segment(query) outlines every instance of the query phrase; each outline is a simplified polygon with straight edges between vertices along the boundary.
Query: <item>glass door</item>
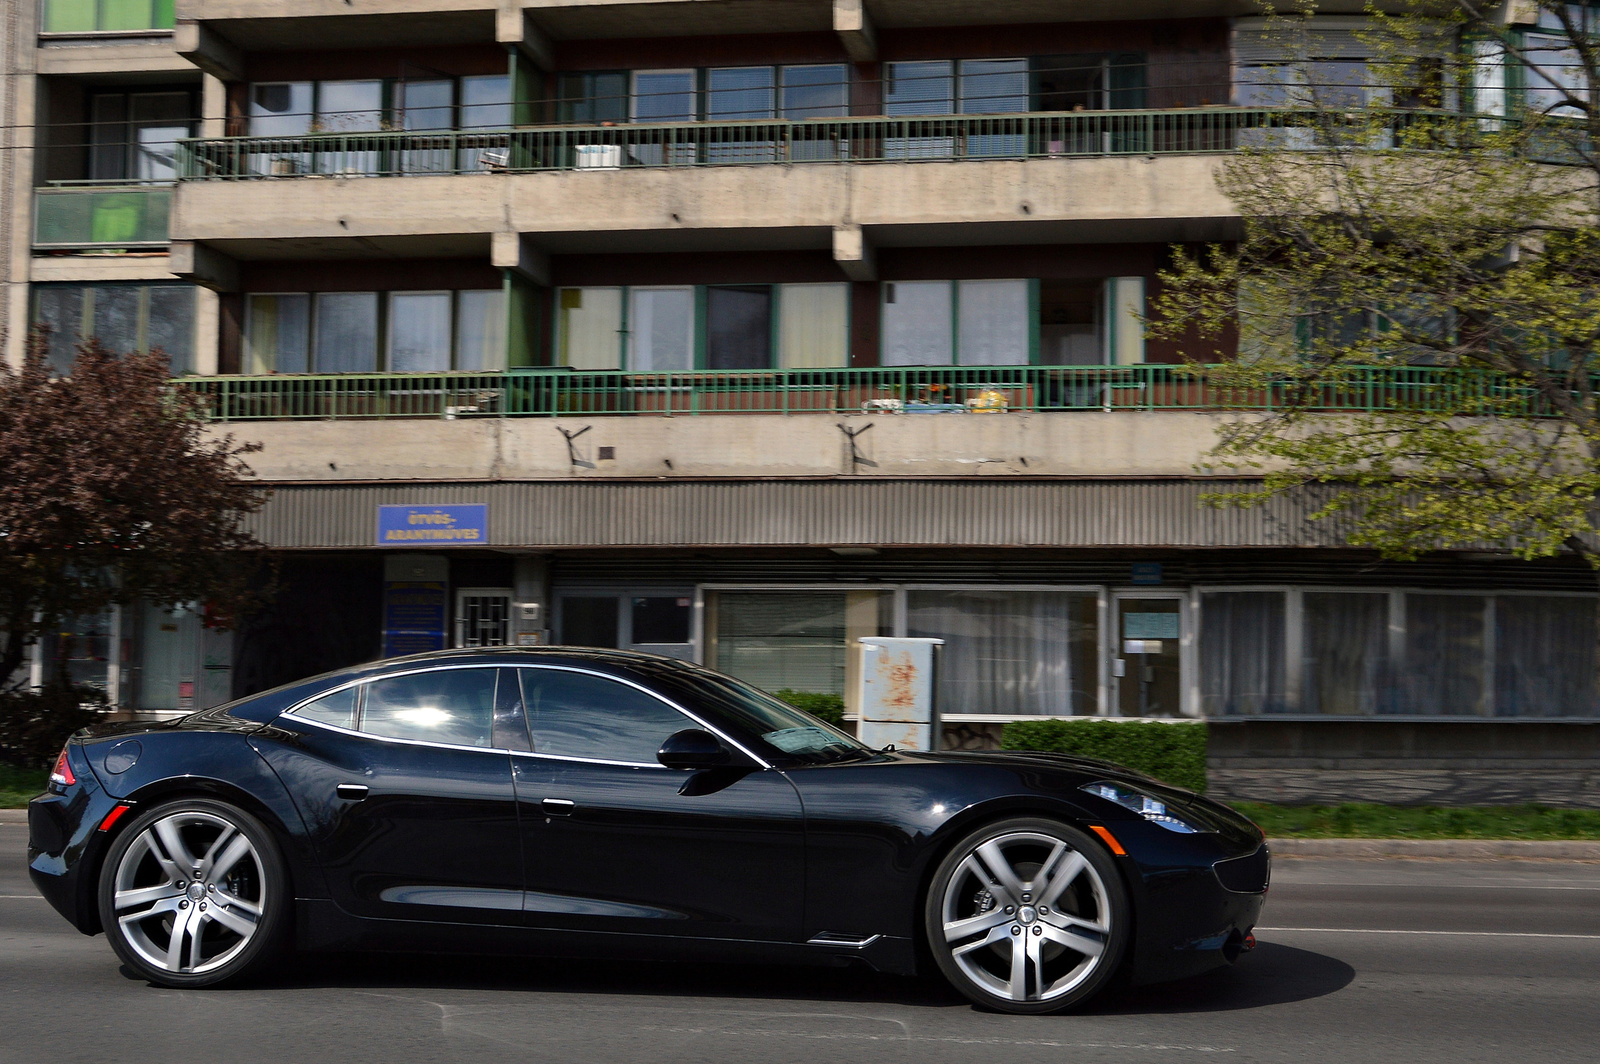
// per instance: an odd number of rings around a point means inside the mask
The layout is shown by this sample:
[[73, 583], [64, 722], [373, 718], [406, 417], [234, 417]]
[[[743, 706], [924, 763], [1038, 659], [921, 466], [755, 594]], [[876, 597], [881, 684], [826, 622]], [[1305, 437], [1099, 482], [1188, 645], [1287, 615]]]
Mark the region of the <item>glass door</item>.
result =
[[1121, 592], [1114, 594], [1115, 621], [1111, 679], [1115, 712], [1122, 717], [1181, 717], [1182, 693], [1185, 689], [1183, 644], [1185, 605], [1183, 593]]

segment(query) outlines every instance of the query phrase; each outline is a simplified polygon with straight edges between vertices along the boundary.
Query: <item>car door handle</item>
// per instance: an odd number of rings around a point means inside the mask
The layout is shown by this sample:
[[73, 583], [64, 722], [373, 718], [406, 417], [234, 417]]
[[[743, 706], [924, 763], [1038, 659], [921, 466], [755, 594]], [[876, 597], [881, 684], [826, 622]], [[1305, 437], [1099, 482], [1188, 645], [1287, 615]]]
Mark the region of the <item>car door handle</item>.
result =
[[356, 784], [338, 784], [336, 788], [336, 795], [339, 799], [351, 801], [361, 801], [368, 795], [368, 786]]
[[541, 807], [546, 815], [565, 816], [571, 815], [575, 808], [575, 803], [569, 800], [554, 798], [544, 798], [541, 803]]

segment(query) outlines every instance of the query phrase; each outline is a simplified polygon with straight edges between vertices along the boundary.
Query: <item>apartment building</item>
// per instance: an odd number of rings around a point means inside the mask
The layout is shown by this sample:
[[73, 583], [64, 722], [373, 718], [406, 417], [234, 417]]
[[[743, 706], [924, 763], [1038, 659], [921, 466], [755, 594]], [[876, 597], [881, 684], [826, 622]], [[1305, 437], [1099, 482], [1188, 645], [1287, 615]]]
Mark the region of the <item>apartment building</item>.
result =
[[[5, 96], [6, 356], [18, 359], [29, 323], [49, 322], [62, 369], [79, 335], [171, 355], [174, 374], [208, 397], [218, 429], [264, 445], [251, 464], [276, 489], [257, 530], [285, 559], [274, 606], [243, 621], [146, 609], [87, 619], [41, 648], [36, 673], [63, 667], [141, 713], [185, 710], [377, 655], [452, 645], [553, 642], [630, 647], [691, 658], [769, 687], [840, 694], [853, 708], [853, 641], [872, 634], [944, 638], [939, 694], [948, 745], [992, 745], [1004, 720], [1039, 716], [1202, 717], [1214, 722], [1215, 778], [1227, 794], [1594, 798], [1596, 597], [1584, 569], [1484, 552], [1395, 565], [1353, 549], [1290, 499], [1256, 510], [1216, 510], [1201, 497], [1241, 482], [1202, 473], [1222, 413], [1169, 347], [1144, 340], [1141, 316], [1172, 246], [1230, 239], [1238, 222], [1212, 177], [1231, 151], [1276, 136], [1286, 71], [1310, 64], [1342, 92], [1365, 93], [1361, 0], [1323, 4], [1309, 52], [1289, 53], [1246, 0], [26, 0], [9, 8]], [[1479, 78], [1478, 105], [1537, 89]]]

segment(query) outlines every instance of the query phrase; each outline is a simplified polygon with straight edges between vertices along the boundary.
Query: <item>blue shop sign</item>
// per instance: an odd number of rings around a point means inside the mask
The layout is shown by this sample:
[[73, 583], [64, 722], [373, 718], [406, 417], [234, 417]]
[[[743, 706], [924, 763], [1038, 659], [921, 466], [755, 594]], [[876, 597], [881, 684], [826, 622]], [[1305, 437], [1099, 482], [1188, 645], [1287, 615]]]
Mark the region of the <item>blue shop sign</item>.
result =
[[378, 507], [377, 542], [379, 546], [411, 546], [480, 545], [488, 543], [487, 504], [461, 504], [457, 505], [382, 505]]

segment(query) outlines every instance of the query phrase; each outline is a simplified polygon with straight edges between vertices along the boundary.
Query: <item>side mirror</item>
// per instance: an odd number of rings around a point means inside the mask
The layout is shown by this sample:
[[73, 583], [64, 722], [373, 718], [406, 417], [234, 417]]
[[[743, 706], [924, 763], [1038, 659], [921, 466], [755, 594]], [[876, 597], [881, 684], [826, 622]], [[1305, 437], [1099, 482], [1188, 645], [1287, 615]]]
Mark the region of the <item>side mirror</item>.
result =
[[672, 769], [693, 770], [712, 768], [728, 765], [732, 760], [729, 752], [715, 736], [701, 729], [685, 729], [668, 737], [658, 751], [658, 760], [665, 766]]

